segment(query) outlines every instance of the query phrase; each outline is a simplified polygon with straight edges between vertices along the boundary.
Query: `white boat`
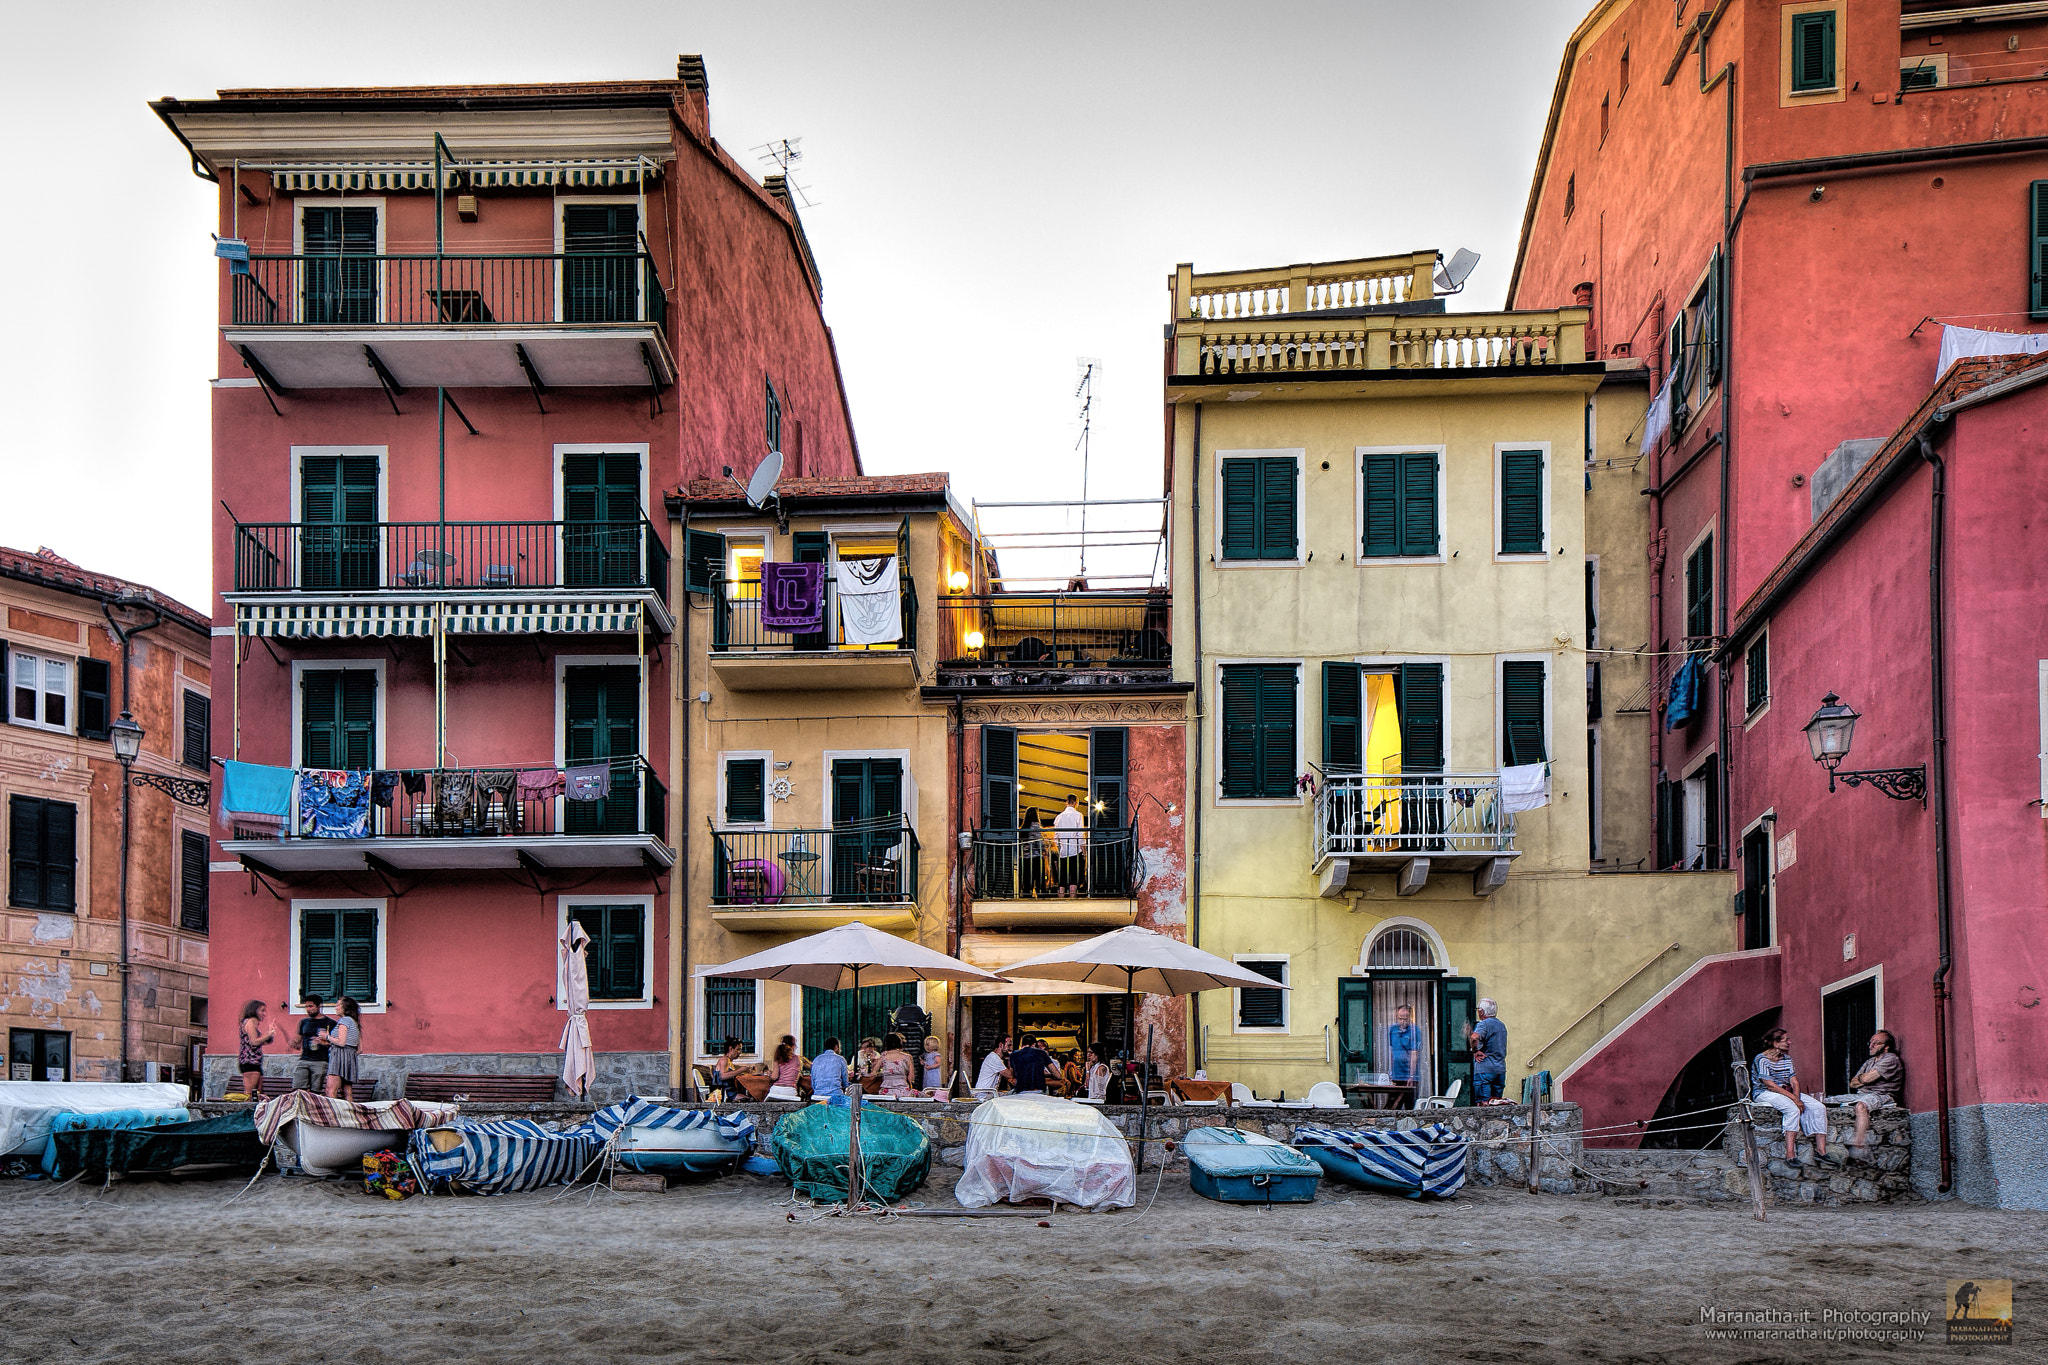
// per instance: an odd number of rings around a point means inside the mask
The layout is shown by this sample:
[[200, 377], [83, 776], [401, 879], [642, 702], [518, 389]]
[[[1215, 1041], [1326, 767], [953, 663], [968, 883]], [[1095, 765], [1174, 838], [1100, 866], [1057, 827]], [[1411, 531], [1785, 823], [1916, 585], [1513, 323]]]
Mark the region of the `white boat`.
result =
[[631, 1170], [647, 1172], [689, 1171], [695, 1173], [728, 1172], [734, 1170], [752, 1147], [750, 1139], [732, 1139], [722, 1136], [714, 1125], [684, 1128], [635, 1124], [620, 1128], [615, 1149], [619, 1164]]
[[409, 1138], [409, 1130], [368, 1129], [332, 1127], [293, 1118], [280, 1136], [291, 1146], [301, 1168], [308, 1174], [324, 1176], [360, 1174], [360, 1159], [369, 1153], [386, 1149], [403, 1150]]

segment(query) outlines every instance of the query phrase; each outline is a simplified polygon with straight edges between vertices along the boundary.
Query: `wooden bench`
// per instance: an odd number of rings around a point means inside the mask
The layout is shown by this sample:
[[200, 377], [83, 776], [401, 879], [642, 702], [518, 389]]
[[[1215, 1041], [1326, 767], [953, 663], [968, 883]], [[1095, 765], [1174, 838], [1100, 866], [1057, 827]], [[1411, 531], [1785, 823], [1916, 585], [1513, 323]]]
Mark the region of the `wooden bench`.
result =
[[[261, 1097], [268, 1099], [284, 1094], [295, 1088], [293, 1077], [264, 1075], [260, 1080]], [[353, 1089], [355, 1099], [361, 1101], [374, 1100], [379, 1078], [362, 1074], [355, 1083]], [[241, 1081], [237, 1077], [229, 1083], [229, 1089], [238, 1089]], [[318, 1092], [324, 1094], [324, 1087]]]
[[556, 1078], [552, 1075], [501, 1075], [466, 1073], [430, 1073], [414, 1072], [405, 1079], [404, 1098], [447, 1102], [463, 1099], [476, 1103], [528, 1104], [552, 1102], [556, 1096]]

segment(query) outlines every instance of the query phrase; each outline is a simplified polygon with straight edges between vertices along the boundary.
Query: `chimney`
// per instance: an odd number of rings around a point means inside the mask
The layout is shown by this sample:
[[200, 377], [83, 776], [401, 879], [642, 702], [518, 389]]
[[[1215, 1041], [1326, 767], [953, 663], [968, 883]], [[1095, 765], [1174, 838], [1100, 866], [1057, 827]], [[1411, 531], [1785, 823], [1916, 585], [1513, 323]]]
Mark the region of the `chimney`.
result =
[[1595, 324], [1592, 313], [1595, 286], [1592, 281], [1578, 283], [1573, 290], [1573, 306], [1587, 309], [1589, 313], [1585, 335], [1585, 355], [1590, 360], [1601, 358]]
[[708, 94], [708, 80], [702, 54], [678, 55], [676, 79], [688, 90], [702, 94]]

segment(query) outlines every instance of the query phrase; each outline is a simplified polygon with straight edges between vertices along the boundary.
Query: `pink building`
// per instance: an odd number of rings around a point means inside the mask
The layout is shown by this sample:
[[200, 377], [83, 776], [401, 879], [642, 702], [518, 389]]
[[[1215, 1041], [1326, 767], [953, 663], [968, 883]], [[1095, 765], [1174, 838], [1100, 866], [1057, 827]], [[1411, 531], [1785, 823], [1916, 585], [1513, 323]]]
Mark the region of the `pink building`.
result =
[[[363, 1007], [365, 1072], [389, 1098], [412, 1072], [554, 1072], [565, 1018], [555, 945], [572, 919], [590, 931], [599, 1096], [667, 1091], [680, 1002], [668, 985], [671, 927], [679, 913], [671, 784], [671, 637], [683, 584], [658, 499], [684, 482], [783, 451], [793, 474], [857, 475], [859, 459], [810, 249], [779, 180], [758, 184], [711, 138], [703, 63], [685, 56], [673, 81], [393, 89], [243, 90], [153, 105], [217, 194], [223, 243], [214, 419], [214, 755], [303, 773], [288, 813], [217, 826], [212, 875], [212, 989], [226, 1002], [263, 999], [291, 1033], [303, 992], [353, 995]], [[338, 823], [312, 770], [381, 773], [365, 824]], [[232, 1071], [232, 1027], [218, 1028], [207, 1068], [213, 1094]], [[583, 769], [578, 801], [552, 775]]]
[[[1590, 301], [1598, 354], [1648, 359], [1670, 422], [1642, 437], [1640, 476], [1652, 513], [1650, 613], [1640, 643], [1657, 658], [1650, 710], [1659, 867], [1739, 867], [1745, 887], [1725, 953], [1705, 959], [1563, 1080], [1589, 1121], [1681, 1111], [1734, 1096], [1723, 1040], [1784, 1021], [1807, 1087], [1834, 1090], [1880, 1023], [1904, 1045], [1917, 1186], [1986, 1202], [2041, 1207], [2048, 1182], [2019, 1172], [2048, 1127], [2035, 1065], [2043, 1027], [2026, 995], [2047, 965], [2014, 916], [2048, 903], [2038, 813], [2007, 802], [2038, 754], [2041, 629], [2008, 605], [2038, 586], [2045, 541], [2021, 435], [2039, 400], [1979, 366], [1941, 373], [1947, 327], [2024, 333], [2048, 316], [2048, 115], [2038, 99], [2048, 18], [2030, 6], [1907, 1], [1602, 0], [1568, 43], [1528, 204], [1510, 301], [1517, 308]], [[1929, 766], [1929, 800], [1888, 802], [1867, 787], [1830, 794], [1801, 729], [1830, 691], [1865, 713], [1852, 766]], [[1947, 507], [1942, 634], [1929, 615], [1931, 508]], [[1943, 501], [1934, 501], [1921, 435], [1952, 474]], [[1999, 556], [1981, 575], [1962, 567], [1975, 554]]]

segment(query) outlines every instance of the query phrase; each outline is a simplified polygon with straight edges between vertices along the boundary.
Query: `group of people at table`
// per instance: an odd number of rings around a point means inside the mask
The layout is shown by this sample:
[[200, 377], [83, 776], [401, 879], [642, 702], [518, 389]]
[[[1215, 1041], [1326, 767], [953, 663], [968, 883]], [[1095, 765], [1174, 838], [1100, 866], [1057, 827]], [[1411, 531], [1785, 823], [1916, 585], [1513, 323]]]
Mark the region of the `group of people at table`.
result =
[[[829, 1103], [844, 1105], [855, 1086], [868, 1096], [944, 1098], [948, 1087], [936, 1038], [926, 1039], [921, 1055], [907, 1048], [901, 1035], [891, 1032], [881, 1038], [863, 1037], [852, 1057], [843, 1055], [839, 1038], [827, 1038], [818, 1057], [805, 1058], [791, 1035], [784, 1035], [766, 1063], [741, 1062], [743, 1043], [727, 1037], [722, 1055], [711, 1064], [711, 1084], [729, 1100], [749, 1095], [748, 1077], [767, 1080], [765, 1098], [802, 1101], [821, 1096]], [[1060, 1058], [1038, 1038], [1028, 1036], [1019, 1048], [1006, 1036], [983, 1059], [972, 1090], [975, 1098], [990, 1098], [1001, 1092], [1037, 1092], [1104, 1103], [1137, 1102], [1137, 1080], [1109, 1060], [1106, 1046], [1090, 1047], [1086, 1059], [1078, 1048]]]

